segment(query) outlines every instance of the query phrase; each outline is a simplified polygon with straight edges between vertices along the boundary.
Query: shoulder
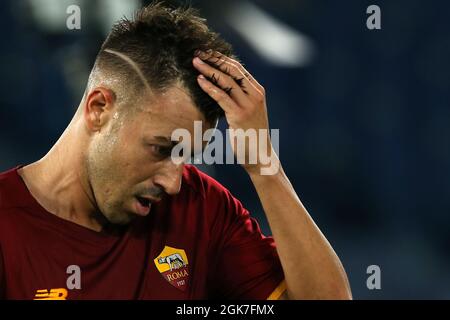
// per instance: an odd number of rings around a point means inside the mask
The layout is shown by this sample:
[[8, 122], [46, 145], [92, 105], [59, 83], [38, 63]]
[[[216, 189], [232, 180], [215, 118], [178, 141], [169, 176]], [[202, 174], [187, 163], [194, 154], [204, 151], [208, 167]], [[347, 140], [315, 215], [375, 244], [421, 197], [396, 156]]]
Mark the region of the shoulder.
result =
[[198, 213], [202, 212], [202, 217], [210, 218], [212, 222], [218, 220], [225, 222], [231, 219], [237, 215], [247, 214], [247, 212], [239, 200], [233, 196], [229, 190], [216, 180], [198, 169], [194, 166], [190, 165], [186, 165], [183, 172], [182, 190], [177, 198], [177, 200], [185, 205], [189, 203], [189, 207], [196, 208]]
[[23, 198], [24, 188], [21, 178], [18, 174], [17, 171], [19, 167], [17, 167], [1, 173], [0, 174], [0, 246], [4, 245], [4, 240], [8, 238], [11, 239], [16, 239], [14, 235], [17, 235], [19, 217], [16, 213], [21, 210], [25, 201], [21, 201]]
[[203, 217], [212, 222], [216, 221], [225, 224], [232, 223], [238, 217], [247, 217], [249, 213], [238, 199], [234, 197], [230, 191], [215, 179], [191, 165], [186, 165], [183, 174], [183, 180], [182, 195], [177, 199], [185, 204], [189, 203], [193, 208], [197, 208], [197, 212], [201, 212]]
[[227, 198], [230, 194], [229, 190], [216, 180], [192, 165], [185, 165], [183, 172], [183, 186], [185, 190], [194, 194], [202, 200], [206, 200], [212, 197], [223, 197]]
[[4, 208], [5, 209], [14, 206], [16, 202], [18, 189], [20, 188], [20, 178], [17, 172], [18, 168], [17, 167], [1, 173], [0, 174], [0, 215]]

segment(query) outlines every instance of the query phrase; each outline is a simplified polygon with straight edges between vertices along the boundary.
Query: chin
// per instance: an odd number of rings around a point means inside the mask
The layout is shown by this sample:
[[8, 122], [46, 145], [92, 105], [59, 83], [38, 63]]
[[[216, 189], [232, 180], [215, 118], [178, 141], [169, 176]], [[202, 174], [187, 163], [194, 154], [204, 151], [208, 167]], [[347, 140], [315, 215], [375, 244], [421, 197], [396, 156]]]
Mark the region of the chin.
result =
[[134, 217], [130, 215], [122, 214], [119, 216], [115, 216], [110, 219], [108, 219], [110, 223], [118, 225], [122, 225], [122, 226], [130, 224], [134, 219]]
[[123, 225], [121, 226], [127, 225], [132, 222], [135, 218], [133, 214], [127, 213], [126, 213], [123, 209], [121, 213], [116, 213], [104, 214], [104, 216], [109, 223], [116, 225]]

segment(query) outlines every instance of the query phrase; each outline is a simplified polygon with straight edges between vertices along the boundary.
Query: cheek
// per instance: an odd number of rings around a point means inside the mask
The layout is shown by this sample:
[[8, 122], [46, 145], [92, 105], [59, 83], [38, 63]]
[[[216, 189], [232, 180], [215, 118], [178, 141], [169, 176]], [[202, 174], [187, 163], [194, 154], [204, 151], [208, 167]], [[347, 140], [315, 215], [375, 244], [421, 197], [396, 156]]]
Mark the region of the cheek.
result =
[[92, 184], [97, 188], [97, 192], [101, 192], [103, 195], [108, 196], [115, 192], [116, 187], [110, 187], [120, 185], [127, 173], [125, 172], [127, 165], [124, 161], [126, 156], [126, 152], [121, 151], [118, 144], [114, 144], [107, 141], [103, 141], [99, 140], [96, 144], [92, 144], [91, 147], [88, 158], [88, 164], [89, 172]]
[[142, 181], [142, 174], [146, 171], [145, 167], [149, 164], [145, 154], [145, 149], [129, 142], [118, 145], [114, 153], [109, 160], [110, 174], [110, 178], [116, 187], [112, 192], [116, 192], [116, 190], [121, 190], [126, 193], [128, 192], [132, 192], [136, 185]]
[[141, 137], [138, 124], [136, 124], [133, 130], [128, 130], [128, 127], [121, 131], [113, 147], [114, 148], [111, 163], [113, 167], [120, 171], [117, 175], [120, 179], [119, 183], [123, 186], [133, 189], [134, 186], [142, 183], [142, 181], [147, 180], [157, 165], [152, 158], [150, 147], [146, 147], [139, 137]]
[[143, 151], [128, 144], [120, 145], [115, 151], [115, 155], [113, 157], [113, 162], [114, 162], [113, 166], [119, 171], [120, 171], [124, 181], [128, 181], [134, 177], [139, 170], [139, 168], [142, 163], [144, 157], [142, 156]]

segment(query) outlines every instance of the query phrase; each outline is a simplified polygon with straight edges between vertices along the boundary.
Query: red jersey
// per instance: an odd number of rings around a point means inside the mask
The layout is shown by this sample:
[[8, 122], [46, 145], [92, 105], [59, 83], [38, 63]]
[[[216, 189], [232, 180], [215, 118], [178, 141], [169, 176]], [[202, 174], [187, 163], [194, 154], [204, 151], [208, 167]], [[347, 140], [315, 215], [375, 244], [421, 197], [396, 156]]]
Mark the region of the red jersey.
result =
[[191, 166], [185, 166], [180, 193], [153, 204], [149, 215], [135, 220], [120, 233], [97, 232], [58, 217], [46, 211], [31, 195], [16, 168], [0, 174], [0, 298], [7, 299], [208, 299], [212, 298], [235, 299], [265, 299], [279, 295], [284, 284], [284, 277], [273, 238], [262, 235], [258, 224], [236, 198], [218, 182]]

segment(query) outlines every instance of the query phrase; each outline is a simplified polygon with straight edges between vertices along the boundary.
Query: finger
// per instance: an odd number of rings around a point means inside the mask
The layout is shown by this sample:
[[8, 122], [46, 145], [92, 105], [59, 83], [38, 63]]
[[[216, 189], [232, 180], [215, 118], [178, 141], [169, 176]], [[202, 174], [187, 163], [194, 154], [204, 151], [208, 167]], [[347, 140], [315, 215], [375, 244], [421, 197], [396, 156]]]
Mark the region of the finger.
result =
[[216, 101], [226, 114], [231, 112], [239, 108], [235, 101], [222, 89], [217, 86], [210, 81], [203, 75], [198, 75], [197, 80], [200, 86], [210, 97]]
[[202, 61], [199, 57], [195, 57], [193, 61], [195, 67], [205, 76], [213, 83], [219, 87], [228, 94], [236, 101], [238, 105], [244, 105], [249, 103], [250, 101], [246, 94], [242, 89], [230, 76]]
[[264, 89], [254, 77], [246, 70], [242, 64], [235, 60], [219, 52], [215, 51], [210, 51], [212, 52], [200, 54], [199, 57], [211, 63], [217, 67], [223, 72], [231, 75], [235, 80], [239, 79], [246, 90], [253, 89], [262, 94], [264, 91]]
[[249, 81], [253, 85], [262, 87], [259, 83], [251, 74], [241, 63], [236, 60], [229, 57], [217, 51], [212, 51], [208, 60], [209, 61], [214, 63], [214, 60], [220, 63], [224, 61], [228, 65], [233, 67], [232, 71], [233, 73], [233, 69], [235, 69]]

